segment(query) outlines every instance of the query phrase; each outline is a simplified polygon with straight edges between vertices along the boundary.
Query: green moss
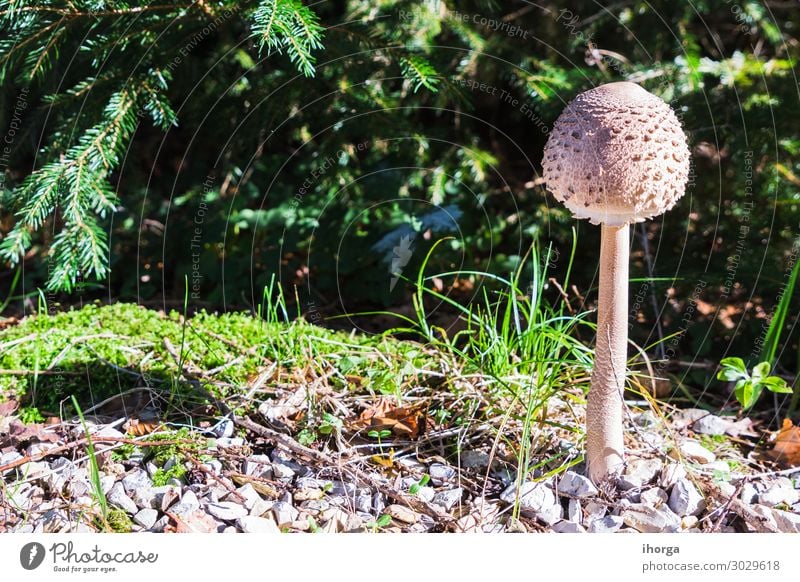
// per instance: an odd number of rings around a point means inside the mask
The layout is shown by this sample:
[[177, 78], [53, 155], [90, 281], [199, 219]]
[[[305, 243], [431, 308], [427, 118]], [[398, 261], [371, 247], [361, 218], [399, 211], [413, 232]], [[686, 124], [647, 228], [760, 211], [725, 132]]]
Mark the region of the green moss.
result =
[[[27, 375], [0, 375], [0, 398], [15, 395], [46, 412], [57, 412], [63, 399], [74, 393], [79, 401], [94, 403], [144, 383], [157, 389], [161, 387], [169, 391], [189, 385], [167, 346], [169, 342], [188, 365], [206, 370], [227, 366], [213, 377], [220, 383], [209, 387], [218, 397], [227, 396], [223, 383], [234, 386], [244, 385], [249, 377], [274, 361], [287, 368], [304, 368], [309, 361], [324, 358], [341, 367], [343, 374], [359, 374], [391, 379], [396, 383], [404, 377], [403, 356], [414, 344], [330, 331], [301, 321], [288, 324], [268, 323], [246, 313], [212, 314], [201, 312], [183, 322], [179, 312], [164, 314], [133, 304], [120, 303], [106, 306], [93, 305], [51, 315], [46, 313], [25, 318], [17, 325], [0, 331], [0, 369], [26, 371]], [[376, 354], [396, 354], [388, 368]], [[380, 391], [391, 392], [391, 387], [381, 384]], [[385, 369], [376, 371], [376, 362]]]

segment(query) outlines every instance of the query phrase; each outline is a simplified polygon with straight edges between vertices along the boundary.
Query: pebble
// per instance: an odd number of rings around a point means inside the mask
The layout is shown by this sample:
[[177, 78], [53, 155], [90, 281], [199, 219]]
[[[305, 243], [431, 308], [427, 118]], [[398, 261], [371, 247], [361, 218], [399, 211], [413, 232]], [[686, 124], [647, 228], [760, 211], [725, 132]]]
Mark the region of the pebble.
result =
[[237, 496], [229, 493], [226, 497], [230, 500], [236, 501], [239, 499], [243, 499], [242, 503], [249, 512], [260, 496], [250, 482], [245, 484], [236, 489]]
[[137, 512], [133, 517], [133, 521], [147, 530], [153, 528], [158, 518], [158, 511], [151, 508], [144, 508]]
[[279, 463], [273, 463], [272, 468], [274, 478], [282, 482], [290, 482], [295, 475], [295, 472], [292, 468], [285, 464]]
[[384, 512], [393, 518], [401, 522], [412, 524], [417, 522], [419, 518], [418, 514], [409, 508], [397, 504], [393, 504], [386, 507]]
[[385, 496], [379, 492], [375, 492], [372, 497], [372, 509], [375, 514], [381, 514], [384, 510], [386, 505], [385, 502]]
[[552, 531], [559, 533], [585, 533], [586, 531], [584, 527], [577, 523], [570, 521], [564, 521], [562, 520], [552, 525]]
[[689, 515], [681, 518], [681, 528], [685, 530], [689, 530], [693, 528], [697, 525], [699, 521], [698, 517], [693, 515]]
[[765, 490], [758, 495], [758, 500], [760, 504], [772, 507], [781, 504], [792, 505], [800, 500], [800, 494], [795, 490], [791, 481], [784, 477], [780, 477]]
[[800, 533], [800, 517], [797, 513], [774, 509], [773, 508], [772, 515], [777, 527], [782, 533]]
[[696, 420], [692, 425], [692, 430], [696, 433], [717, 436], [725, 434], [731, 423], [727, 420], [712, 414], [705, 414], [705, 415]]
[[618, 531], [624, 523], [622, 517], [609, 515], [602, 518], [596, 519], [590, 522], [588, 531], [592, 533], [612, 533]]
[[53, 509], [46, 512], [41, 519], [42, 531], [45, 533], [58, 533], [67, 529], [69, 525], [69, 517], [64, 511], [57, 509]]
[[434, 488], [427, 486], [423, 486], [425, 487], [420, 487], [416, 494], [418, 498], [426, 502], [432, 502], [436, 494], [436, 492]]
[[662, 470], [658, 483], [660, 487], [666, 490], [671, 489], [676, 482], [681, 479], [686, 477], [687, 475], [686, 471], [682, 464], [678, 463], [671, 463], [665, 465]]
[[585, 511], [586, 517], [585, 524], [593, 520], [601, 518], [605, 516], [607, 511], [607, 506], [601, 503], [594, 501], [589, 501], [585, 507]]
[[251, 516], [259, 517], [263, 515], [271, 510], [275, 502], [271, 501], [265, 500], [259, 497], [253, 504], [249, 511]]
[[481, 451], [464, 451], [461, 455], [460, 460], [462, 469], [484, 469], [490, 466], [490, 457], [488, 453]]
[[567, 514], [567, 520], [578, 524], [582, 523], [583, 514], [580, 500], [576, 499], [571, 499], [568, 501]]
[[303, 501], [315, 499], [320, 499], [325, 495], [321, 489], [309, 488], [300, 488], [295, 491], [294, 495], [294, 499], [298, 501]]
[[299, 513], [293, 506], [283, 502], [275, 502], [271, 509], [276, 522], [280, 526], [288, 525], [292, 522], [296, 521]]
[[666, 491], [658, 487], [652, 487], [654, 488], [647, 489], [641, 492], [640, 497], [640, 502], [651, 506], [657, 508], [668, 501], [669, 497]]
[[267, 479], [272, 479], [273, 475], [271, 459], [265, 455], [254, 455], [249, 457], [245, 460], [243, 468], [245, 475], [261, 477]]
[[129, 494], [138, 489], [143, 488], [152, 489], [153, 484], [151, 479], [147, 472], [142, 469], [137, 468], [126, 474], [121, 481], [125, 491]]
[[668, 503], [669, 508], [677, 515], [682, 517], [690, 515], [696, 516], [702, 512], [706, 506], [705, 500], [692, 482], [685, 478], [678, 481], [673, 487], [671, 491]]
[[348, 483], [340, 481], [333, 481], [329, 492], [331, 496], [342, 496], [349, 497], [354, 495], [356, 491], [356, 486], [352, 483]]
[[172, 507], [172, 512], [178, 515], [182, 515], [191, 513], [200, 508], [200, 504], [194, 492], [190, 490], [186, 490], [179, 502]]
[[354, 506], [356, 511], [364, 513], [369, 513], [372, 508], [372, 492], [367, 489], [366, 491], [362, 490], [356, 495], [355, 500]]
[[432, 484], [436, 486], [441, 486], [450, 481], [456, 476], [456, 470], [452, 467], [439, 463], [432, 463], [428, 469], [428, 473], [430, 476]]
[[743, 503], [748, 504], [753, 504], [757, 502], [758, 496], [758, 490], [754, 484], [750, 482], [746, 482], [742, 487], [740, 494], [740, 499]]
[[667, 533], [679, 531], [680, 526], [680, 518], [667, 508], [656, 509], [643, 504], [634, 504], [623, 510], [620, 516], [625, 524], [643, 533]]
[[513, 484], [504, 490], [500, 495], [500, 499], [505, 502], [512, 505], [516, 503], [519, 496], [520, 509], [529, 512], [537, 512], [555, 504], [555, 496], [551, 490], [541, 483], [525, 482], [522, 486], [518, 496], [517, 484]]
[[125, 490], [121, 482], [116, 482], [107, 495], [108, 502], [130, 514], [136, 514], [139, 510], [136, 504], [125, 492]]
[[432, 503], [439, 505], [445, 508], [445, 510], [450, 511], [454, 506], [460, 502], [463, 496], [463, 489], [459, 487], [460, 488], [451, 489], [438, 492], [432, 499]]
[[248, 510], [242, 505], [232, 502], [223, 501], [216, 503], [210, 503], [206, 505], [206, 510], [209, 514], [218, 519], [224, 521], [231, 521], [247, 516]]
[[281, 533], [281, 531], [273, 519], [253, 516], [243, 516], [236, 520], [237, 527], [244, 533], [271, 533], [269, 534]]
[[710, 463], [716, 460], [716, 455], [707, 449], [697, 441], [688, 439], [681, 442], [679, 449], [682, 456], [688, 460], [701, 464], [705, 464]]
[[623, 474], [623, 481], [627, 484], [637, 488], [647, 484], [654, 480], [656, 476], [662, 468], [663, 464], [661, 460], [657, 459], [634, 459], [628, 463]]
[[572, 497], [584, 498], [596, 495], [599, 492], [592, 482], [587, 478], [572, 471], [566, 471], [558, 483], [557, 490], [557, 494], [565, 494]]
[[240, 437], [221, 437], [216, 439], [216, 443], [218, 447], [222, 448], [241, 447], [244, 445], [244, 439]]

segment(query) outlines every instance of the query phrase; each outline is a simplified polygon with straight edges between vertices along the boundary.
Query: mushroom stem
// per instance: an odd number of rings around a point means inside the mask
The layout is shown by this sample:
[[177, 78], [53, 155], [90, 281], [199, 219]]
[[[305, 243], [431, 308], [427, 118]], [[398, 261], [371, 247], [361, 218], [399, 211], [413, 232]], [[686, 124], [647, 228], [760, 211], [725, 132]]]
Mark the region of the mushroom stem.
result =
[[629, 230], [629, 225], [616, 226], [603, 224], [601, 234], [600, 269], [597, 334], [595, 360], [587, 406], [586, 444], [586, 460], [589, 476], [595, 483], [599, 483], [620, 472], [624, 461], [623, 420], [623, 394], [627, 362]]

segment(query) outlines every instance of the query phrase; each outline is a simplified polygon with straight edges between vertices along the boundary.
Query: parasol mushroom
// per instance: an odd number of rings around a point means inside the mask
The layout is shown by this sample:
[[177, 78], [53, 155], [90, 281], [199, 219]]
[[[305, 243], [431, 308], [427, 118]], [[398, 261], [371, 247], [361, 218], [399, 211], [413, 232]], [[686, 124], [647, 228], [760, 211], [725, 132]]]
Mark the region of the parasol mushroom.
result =
[[586, 429], [586, 464], [590, 478], [597, 484], [621, 472], [624, 462], [623, 421], [623, 394], [627, 363], [629, 224], [652, 218], [670, 209], [684, 193], [689, 174], [690, 154], [681, 124], [668, 104], [634, 83], [615, 82], [596, 87], [579, 95], [569, 103], [556, 122], [544, 150], [543, 174], [548, 190], [577, 217], [601, 226], [600, 272], [595, 360], [587, 406]]

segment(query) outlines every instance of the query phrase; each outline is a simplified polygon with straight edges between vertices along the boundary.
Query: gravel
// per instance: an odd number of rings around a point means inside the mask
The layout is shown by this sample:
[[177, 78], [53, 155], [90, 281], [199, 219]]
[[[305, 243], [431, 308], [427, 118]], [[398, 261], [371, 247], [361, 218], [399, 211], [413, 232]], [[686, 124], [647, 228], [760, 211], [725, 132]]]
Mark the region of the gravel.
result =
[[571, 497], [585, 498], [594, 496], [598, 493], [597, 489], [589, 479], [572, 471], [566, 471], [558, 483], [557, 494], [565, 494]]
[[205, 508], [208, 513], [219, 520], [226, 521], [232, 521], [248, 515], [248, 511], [246, 507], [233, 502], [222, 501], [217, 503], [208, 503]]
[[113, 505], [132, 515], [137, 513], [139, 509], [134, 501], [127, 495], [121, 482], [116, 482], [107, 495], [108, 502]]
[[706, 503], [703, 497], [692, 482], [685, 478], [679, 480], [673, 487], [671, 491], [668, 503], [669, 508], [678, 516], [695, 516], [700, 514], [706, 507]]

